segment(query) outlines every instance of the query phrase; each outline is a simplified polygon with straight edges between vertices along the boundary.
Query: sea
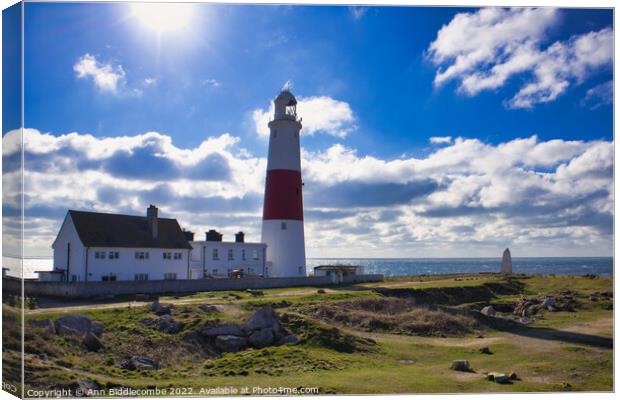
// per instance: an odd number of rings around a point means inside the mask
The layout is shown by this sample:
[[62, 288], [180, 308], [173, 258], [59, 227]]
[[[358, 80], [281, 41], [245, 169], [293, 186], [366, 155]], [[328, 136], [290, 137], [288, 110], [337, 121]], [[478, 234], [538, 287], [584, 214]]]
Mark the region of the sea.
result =
[[[359, 265], [364, 267], [364, 272], [370, 274], [383, 274], [387, 276], [425, 275], [442, 274], [465, 273], [500, 272], [501, 258], [404, 258], [400, 259], [388, 258], [384, 259], [372, 258], [308, 258], [307, 267], [309, 273], [315, 266], [324, 265], [344, 264], [351, 265]], [[512, 257], [513, 273], [533, 274], [546, 275], [550, 274], [565, 275], [584, 275], [591, 274], [605, 276], [613, 276], [613, 257]]]
[[[365, 273], [389, 276], [424, 275], [464, 273], [499, 272], [501, 262], [501, 258], [384, 258], [307, 258], [307, 272], [311, 273], [315, 266], [341, 264], [363, 266]], [[613, 276], [613, 257], [514, 257], [512, 260], [514, 273], [534, 274], [581, 275], [593, 274], [603, 276]], [[26, 258], [24, 262], [24, 278], [37, 278], [35, 271], [52, 270], [52, 259], [46, 258]], [[3, 256], [3, 265], [10, 268], [9, 275], [19, 276], [17, 259]]]

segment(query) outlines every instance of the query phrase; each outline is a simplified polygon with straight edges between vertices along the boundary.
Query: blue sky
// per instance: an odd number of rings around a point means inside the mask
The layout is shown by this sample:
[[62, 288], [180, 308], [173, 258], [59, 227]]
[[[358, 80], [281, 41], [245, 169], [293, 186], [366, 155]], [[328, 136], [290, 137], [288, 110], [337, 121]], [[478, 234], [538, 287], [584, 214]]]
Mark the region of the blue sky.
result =
[[[33, 232], [42, 250], [66, 206], [138, 213], [152, 201], [196, 231], [215, 226], [230, 234], [239, 227], [258, 237], [264, 161], [267, 145], [264, 133], [270, 102], [285, 82], [291, 81], [304, 119], [305, 198], [309, 254], [384, 256], [494, 255], [510, 245], [523, 255], [608, 255], [612, 252], [610, 151], [613, 147], [611, 10], [555, 10], [392, 7], [246, 6], [194, 5], [186, 26], [157, 32], [128, 4], [63, 4], [27, 3], [25, 9], [25, 124], [36, 138], [31, 153], [33, 181], [66, 178], [59, 186], [75, 187], [60, 166], [68, 159], [85, 174], [99, 190], [79, 197], [60, 193], [42, 205], [32, 199], [31, 210], [47, 210]], [[36, 175], [58, 168], [55, 178]], [[502, 173], [511, 186], [496, 184]], [[137, 186], [123, 195], [130, 179]], [[110, 153], [89, 147], [111, 146]], [[487, 160], [484, 168], [477, 165], [476, 158]]]

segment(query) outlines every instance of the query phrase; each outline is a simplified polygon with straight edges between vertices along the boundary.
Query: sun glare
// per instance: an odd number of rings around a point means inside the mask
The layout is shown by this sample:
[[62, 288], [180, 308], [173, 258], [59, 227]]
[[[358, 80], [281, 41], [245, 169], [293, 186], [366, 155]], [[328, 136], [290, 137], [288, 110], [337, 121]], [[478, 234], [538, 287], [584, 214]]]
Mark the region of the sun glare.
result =
[[194, 9], [192, 4], [182, 3], [131, 3], [132, 15], [145, 27], [159, 33], [172, 32], [184, 30], [189, 28], [192, 22]]

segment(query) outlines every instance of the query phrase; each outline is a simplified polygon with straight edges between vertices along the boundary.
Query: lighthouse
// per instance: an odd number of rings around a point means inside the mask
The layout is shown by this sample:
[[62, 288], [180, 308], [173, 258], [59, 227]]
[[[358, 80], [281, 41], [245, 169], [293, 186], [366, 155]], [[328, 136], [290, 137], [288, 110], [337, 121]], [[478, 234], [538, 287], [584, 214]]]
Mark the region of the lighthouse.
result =
[[286, 277], [305, 276], [305, 251], [300, 150], [300, 140], [301, 120], [297, 116], [296, 109], [297, 101], [289, 89], [284, 88], [274, 101], [275, 110], [273, 118], [269, 123], [270, 134], [263, 214], [262, 233], [262, 242], [267, 245], [266, 264], [265, 276], [273, 277]]

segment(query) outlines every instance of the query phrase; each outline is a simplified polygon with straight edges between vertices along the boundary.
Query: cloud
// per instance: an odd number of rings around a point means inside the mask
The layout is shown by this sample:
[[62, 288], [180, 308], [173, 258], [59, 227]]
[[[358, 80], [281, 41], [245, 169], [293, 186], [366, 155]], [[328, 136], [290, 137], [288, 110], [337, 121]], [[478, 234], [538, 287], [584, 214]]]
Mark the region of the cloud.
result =
[[155, 86], [157, 83], [157, 79], [152, 77], [149, 77], [144, 79], [144, 85], [147, 86]]
[[[298, 97], [297, 113], [302, 119], [302, 134], [311, 135], [318, 133], [323, 133], [340, 138], [344, 138], [358, 127], [355, 124], [355, 116], [349, 104], [343, 101], [337, 100], [327, 96], [316, 96], [314, 97]], [[253, 111], [252, 116], [255, 126], [256, 131], [260, 136], [265, 138], [269, 136], [269, 131], [268, 124], [274, 113], [274, 105], [272, 103], [269, 109], [257, 109]]]
[[524, 82], [514, 96], [505, 102], [508, 108], [532, 108], [535, 104], [551, 102], [567, 91], [570, 85], [581, 83], [594, 73], [612, 65], [613, 51], [613, 31], [609, 28], [573, 36], [565, 41], [557, 41], [544, 48], [547, 31], [558, 23], [559, 11], [553, 8], [517, 8], [513, 9], [485, 8], [473, 13], [460, 13], [440, 29], [435, 40], [429, 46], [426, 57], [438, 68], [433, 83], [439, 87], [452, 80], [459, 81], [458, 92], [471, 96], [486, 90], [494, 90], [506, 85], [510, 78], [519, 75], [524, 76]]
[[216, 87], [220, 87], [221, 85], [221, 84], [218, 80], [210, 78], [211, 79], [204, 79], [202, 80], [202, 84], [205, 86]]
[[448, 144], [452, 142], [452, 137], [450, 136], [444, 136], [442, 137], [431, 137], [428, 141], [432, 144]]
[[369, 9], [369, 7], [359, 6], [349, 6], [349, 11], [355, 20], [359, 20], [360, 19], [366, 14]]
[[[521, 255], [592, 255], [611, 254], [613, 238], [613, 141], [540, 140], [534, 135], [493, 145], [477, 139], [457, 137], [421, 157], [382, 158], [361, 154], [356, 149], [337, 144], [318, 151], [302, 150], [306, 235], [309, 255], [348, 257], [410, 257], [498, 255], [506, 245]], [[249, 240], [259, 240], [266, 159], [241, 147], [239, 139], [229, 134], [208, 137], [196, 147], [180, 148], [166, 135], [154, 131], [132, 136], [100, 137], [75, 132], [56, 136], [28, 128], [24, 132], [25, 149], [24, 198], [28, 227], [26, 254], [46, 255], [67, 208], [143, 215], [148, 204], [157, 204], [163, 216], [177, 218], [182, 226], [195, 232], [202, 232], [215, 227], [230, 235], [239, 230], [247, 232]], [[18, 234], [20, 201], [18, 188], [20, 169], [3, 170], [3, 193], [17, 193], [3, 198], [4, 225], [7, 235]], [[3, 139], [3, 160], [11, 160], [20, 152], [18, 131], [10, 131]], [[19, 241], [8, 238], [7, 243], [17, 246]]]
[[101, 63], [93, 55], [86, 53], [74, 64], [73, 68], [78, 78], [91, 79], [96, 87], [103, 92], [107, 92], [116, 94], [122, 85], [123, 87], [126, 83], [125, 72], [121, 65], [114, 66], [110, 64]]
[[602, 107], [600, 106], [608, 105], [613, 103], [613, 81], [610, 81], [597, 85], [587, 90], [586, 94], [581, 103], [584, 106], [588, 106], [592, 109], [596, 109]]

